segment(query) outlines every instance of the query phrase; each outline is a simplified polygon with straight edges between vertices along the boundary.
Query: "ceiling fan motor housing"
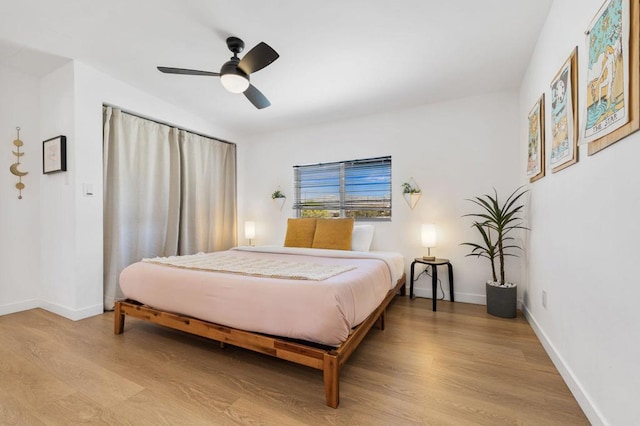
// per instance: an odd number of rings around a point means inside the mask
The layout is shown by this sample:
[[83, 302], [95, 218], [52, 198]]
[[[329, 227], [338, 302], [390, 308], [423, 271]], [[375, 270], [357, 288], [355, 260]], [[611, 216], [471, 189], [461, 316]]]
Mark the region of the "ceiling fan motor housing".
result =
[[220, 74], [223, 75], [230, 74], [234, 74], [242, 77], [250, 81], [249, 75], [247, 74], [238, 67], [239, 58], [231, 58], [230, 60], [223, 64], [220, 70]]
[[228, 49], [236, 55], [240, 53], [244, 50], [245, 45], [243, 41], [239, 38], [235, 37], [231, 36], [233, 37], [228, 37], [226, 41], [228, 48]]

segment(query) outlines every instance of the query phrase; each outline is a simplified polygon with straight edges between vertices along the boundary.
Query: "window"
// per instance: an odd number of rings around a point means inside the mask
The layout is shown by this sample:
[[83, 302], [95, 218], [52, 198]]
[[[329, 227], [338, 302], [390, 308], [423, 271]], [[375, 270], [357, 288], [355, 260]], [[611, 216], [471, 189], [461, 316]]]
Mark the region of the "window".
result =
[[295, 197], [293, 209], [296, 209], [299, 217], [351, 217], [357, 220], [391, 220], [391, 156], [385, 157], [309, 165], [294, 166], [294, 185]]

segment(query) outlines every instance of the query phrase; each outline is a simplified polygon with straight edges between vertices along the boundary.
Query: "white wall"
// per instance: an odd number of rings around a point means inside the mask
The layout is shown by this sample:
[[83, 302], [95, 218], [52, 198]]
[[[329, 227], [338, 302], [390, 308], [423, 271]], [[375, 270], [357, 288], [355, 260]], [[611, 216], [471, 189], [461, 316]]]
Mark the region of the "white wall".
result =
[[[422, 222], [438, 223], [440, 244], [435, 250], [438, 256], [451, 258], [455, 265], [456, 291], [459, 300], [484, 303], [483, 281], [488, 274], [487, 265], [480, 261], [463, 257], [466, 251], [457, 245], [476, 236], [469, 233], [468, 221], [460, 218], [470, 207], [463, 199], [489, 190], [493, 185], [502, 191], [511, 190], [518, 172], [512, 159], [516, 157], [514, 114], [515, 93], [502, 93], [484, 96], [253, 138], [245, 145], [239, 143], [240, 226], [243, 218], [251, 216], [258, 221], [258, 243], [282, 243], [287, 215], [292, 216], [290, 197], [282, 213], [272, 204], [270, 194], [279, 185], [291, 197], [292, 165], [385, 155], [393, 155], [394, 210], [392, 223], [378, 223], [374, 248], [401, 251], [409, 261], [425, 251], [419, 244], [419, 227]], [[22, 252], [3, 244], [8, 271], [15, 271], [7, 280], [39, 284], [3, 285], [2, 289], [13, 288], [10, 299], [3, 295], [1, 305], [20, 302], [42, 298], [42, 306], [70, 318], [77, 319], [100, 312], [102, 286], [102, 104], [106, 103], [216, 137], [233, 140], [235, 136], [213, 123], [180, 110], [81, 63], [71, 62], [41, 79], [39, 87], [36, 80], [22, 75], [2, 79], [21, 101], [17, 104], [3, 97], [3, 108], [23, 111], [39, 129], [30, 155], [35, 183], [27, 183], [26, 194], [42, 185], [41, 196], [29, 217], [21, 210], [2, 222], [8, 232], [20, 232], [20, 227], [6, 225], [17, 218], [25, 223]], [[68, 172], [41, 175], [41, 141], [61, 134], [68, 137]], [[410, 210], [401, 195], [400, 183], [414, 177], [425, 194], [414, 211]], [[418, 283], [418, 295], [431, 296], [428, 282], [423, 279]], [[5, 123], [12, 115], [3, 113], [1, 125], [11, 135], [13, 124]], [[82, 184], [92, 185], [94, 197], [84, 197]], [[12, 158], [8, 149], [3, 155], [9, 165]], [[26, 206], [27, 196], [21, 204], [13, 201], [13, 206]], [[13, 193], [10, 184], [2, 190]]]
[[[248, 144], [239, 147], [239, 192], [241, 196], [239, 207], [239, 243], [245, 243], [242, 232], [243, 220], [255, 220], [257, 228], [256, 244], [283, 244], [287, 217], [295, 216], [291, 208], [293, 197], [293, 165], [392, 155], [393, 210], [391, 222], [377, 222], [373, 249], [402, 252], [408, 269], [413, 258], [427, 253], [420, 245], [420, 224], [434, 221], [438, 228], [438, 246], [431, 253], [451, 259], [454, 269], [456, 300], [485, 304], [484, 284], [491, 271], [485, 260], [465, 257], [467, 249], [458, 245], [465, 241], [478, 241], [468, 218], [462, 218], [473, 206], [464, 199], [491, 191], [494, 185], [502, 195], [514, 189], [519, 175], [519, 156], [517, 101], [516, 93], [506, 92], [423, 106], [416, 108], [252, 137]], [[401, 184], [413, 177], [424, 192], [414, 211], [409, 209], [402, 196]], [[270, 195], [279, 185], [288, 197], [282, 212], [272, 201]], [[417, 295], [431, 297], [430, 281], [423, 277], [418, 283]], [[519, 278], [519, 263], [514, 261], [507, 276], [513, 280]], [[444, 268], [440, 272], [448, 300], [447, 276]]]
[[[39, 132], [39, 87], [37, 78], [0, 66], [0, 176], [0, 272], [0, 315], [31, 308], [38, 305], [39, 293], [40, 269], [39, 236], [37, 230], [39, 226], [40, 204], [39, 200], [40, 188], [39, 182], [41, 171], [41, 142]], [[21, 127], [20, 138], [24, 143], [20, 150], [25, 154], [21, 157], [19, 170], [29, 173], [21, 179], [26, 186], [22, 193], [23, 198], [18, 200], [18, 191], [15, 186], [19, 179], [9, 172], [9, 167], [16, 162], [16, 156], [11, 152], [17, 150], [13, 143], [16, 138], [16, 127]]]
[[[581, 147], [579, 162], [560, 172], [545, 177], [531, 185], [530, 223], [531, 227], [527, 251], [527, 267], [523, 274], [528, 284], [524, 295], [525, 309], [531, 323], [584, 410], [593, 424], [629, 425], [640, 424], [640, 407], [637, 403], [640, 391], [640, 322], [637, 318], [637, 302], [640, 298], [636, 261], [640, 257], [638, 212], [640, 208], [638, 161], [640, 157], [640, 134], [636, 133], [592, 156], [588, 157], [586, 147]], [[584, 70], [586, 54], [583, 32], [601, 5], [603, 0], [555, 0], [520, 90], [520, 170], [525, 171], [526, 153], [527, 113], [542, 92], [547, 93], [547, 111], [550, 110], [549, 83], [575, 46], [579, 46], [580, 71]], [[547, 309], [542, 308], [542, 290], [548, 293]], [[547, 129], [547, 151], [551, 136]], [[579, 73], [580, 82], [584, 83], [584, 73]]]
[[[0, 288], [0, 314], [41, 306], [51, 311], [72, 319], [79, 319], [102, 312], [103, 259], [102, 188], [102, 104], [107, 103], [144, 116], [215, 137], [232, 140], [233, 135], [214, 123], [186, 112], [78, 62], [70, 62], [39, 80], [0, 68], [0, 83], [3, 95], [0, 99], [0, 131], [8, 142], [5, 150], [0, 151], [0, 160], [6, 167], [6, 177], [0, 191], [3, 201], [0, 231], [3, 236], [0, 248], [0, 268], [3, 272]], [[45, 175], [41, 173], [41, 141], [59, 135], [67, 136], [67, 172]], [[7, 170], [15, 158], [11, 153], [16, 124], [24, 127], [20, 137], [27, 143], [24, 167], [20, 169], [31, 171], [24, 181], [27, 186], [24, 199], [17, 202], [13, 176]], [[83, 187], [87, 184], [93, 187], [93, 196], [83, 196]]]
[[40, 174], [41, 191], [40, 232], [40, 251], [42, 260], [41, 285], [43, 292], [43, 307], [70, 318], [83, 317], [77, 311], [76, 292], [76, 263], [75, 226], [76, 218], [74, 185], [76, 156], [74, 151], [76, 143], [73, 126], [74, 120], [74, 98], [73, 87], [74, 71], [72, 62], [67, 64], [44, 77], [41, 81], [41, 95], [40, 99], [41, 125], [40, 139], [44, 140], [61, 135], [67, 137], [67, 172], [59, 172], [45, 175]]
[[[102, 171], [102, 107], [104, 103], [120, 107], [128, 111], [211, 136], [227, 140], [233, 140], [233, 135], [212, 121], [196, 116], [113, 78], [77, 61], [73, 63], [74, 68], [75, 132], [77, 143], [75, 148], [76, 164], [75, 192], [76, 234], [76, 262], [78, 310], [93, 305], [97, 299], [102, 307], [103, 242], [102, 237], [102, 214], [103, 210]], [[88, 197], [82, 195], [82, 184], [88, 184], [93, 187], [95, 196]]]

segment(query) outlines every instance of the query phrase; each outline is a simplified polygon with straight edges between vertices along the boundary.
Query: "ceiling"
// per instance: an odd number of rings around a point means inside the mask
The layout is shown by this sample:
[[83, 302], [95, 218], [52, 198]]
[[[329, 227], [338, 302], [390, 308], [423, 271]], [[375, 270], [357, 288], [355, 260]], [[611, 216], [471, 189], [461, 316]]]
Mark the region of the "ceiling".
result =
[[[329, 0], [315, 2], [295, 0], [102, 0], [0, 0], [0, 64], [37, 76], [45, 74], [71, 58], [82, 62], [138, 88], [214, 122], [221, 127], [238, 134], [265, 132], [364, 115], [518, 87], [551, 4], [552, 0]], [[215, 71], [232, 55], [224, 40], [232, 35], [242, 38], [246, 45], [245, 52], [263, 40], [280, 53], [280, 58], [268, 67], [252, 75], [250, 81], [270, 99], [272, 107], [256, 110], [244, 96], [227, 92], [216, 77], [167, 75], [156, 71], [157, 65]]]

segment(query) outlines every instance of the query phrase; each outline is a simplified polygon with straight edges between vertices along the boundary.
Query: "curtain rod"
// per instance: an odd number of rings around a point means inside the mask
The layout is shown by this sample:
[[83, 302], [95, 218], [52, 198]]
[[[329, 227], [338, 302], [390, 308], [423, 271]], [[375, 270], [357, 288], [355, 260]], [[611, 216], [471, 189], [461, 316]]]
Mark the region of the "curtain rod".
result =
[[154, 122], [158, 124], [164, 125], [182, 130], [184, 130], [199, 136], [218, 141], [224, 143], [236, 146], [236, 143], [228, 141], [197, 132], [168, 122], [166, 122], [151, 118], [147, 116], [124, 109], [119, 106], [107, 103], [103, 103], [103, 106], [108, 107], [117, 108], [122, 112], [136, 117]]
[[320, 163], [310, 164], [299, 165], [295, 165], [292, 167], [297, 168], [315, 166], [320, 166], [337, 165], [349, 163], [365, 163], [382, 162], [387, 160], [391, 160], [391, 156], [385, 156], [381, 157], [378, 157], [362, 159], [351, 160], [331, 162]]

